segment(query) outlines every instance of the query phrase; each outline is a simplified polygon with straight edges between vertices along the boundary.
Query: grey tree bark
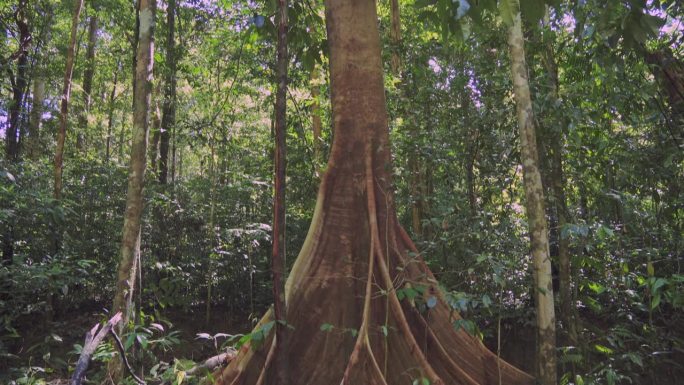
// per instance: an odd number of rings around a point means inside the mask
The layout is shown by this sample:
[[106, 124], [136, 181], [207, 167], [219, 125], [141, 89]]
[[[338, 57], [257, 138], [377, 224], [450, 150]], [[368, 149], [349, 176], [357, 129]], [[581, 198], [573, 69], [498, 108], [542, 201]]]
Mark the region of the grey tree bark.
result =
[[535, 298], [537, 329], [537, 379], [541, 385], [556, 385], [556, 342], [554, 301], [547, 221], [545, 215], [543, 186], [539, 165], [536, 136], [536, 128], [529, 87], [528, 72], [525, 56], [521, 17], [519, 10], [514, 16], [512, 25], [508, 29], [508, 43], [510, 51], [513, 86], [515, 96], [520, 142], [527, 216], [528, 218], [534, 274], [534, 285], [533, 294]]
[[[117, 279], [116, 291], [112, 311], [117, 312], [121, 311], [123, 315], [123, 327], [128, 324], [133, 309], [132, 302], [140, 257], [140, 232], [143, 207], [143, 190], [146, 162], [146, 151], [150, 118], [151, 91], [152, 87], [154, 50], [154, 33], [156, 4], [156, 0], [140, 0], [138, 4], [139, 8], [139, 41], [136, 56], [135, 89], [130, 163], [127, 194]], [[121, 364], [110, 364], [110, 374], [117, 384], [121, 376]]]

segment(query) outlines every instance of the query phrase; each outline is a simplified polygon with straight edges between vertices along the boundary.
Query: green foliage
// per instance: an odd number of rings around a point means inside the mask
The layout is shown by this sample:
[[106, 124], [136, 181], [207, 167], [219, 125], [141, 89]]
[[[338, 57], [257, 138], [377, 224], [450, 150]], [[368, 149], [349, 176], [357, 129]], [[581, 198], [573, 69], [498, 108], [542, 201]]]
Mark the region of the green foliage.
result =
[[[561, 383], [592, 384], [650, 383], [666, 372], [679, 379], [682, 372], [684, 280], [680, 267], [684, 242], [682, 123], [680, 110], [659, 78], [663, 64], [682, 63], [681, 36], [668, 36], [662, 28], [665, 22], [682, 19], [682, 7], [675, 1], [401, 0], [402, 41], [395, 46], [388, 37], [389, 11], [385, 2], [378, 3], [386, 64], [394, 51], [402, 57], [402, 73], [386, 78], [393, 156], [398, 218], [412, 234], [423, 258], [435, 273], [451, 309], [463, 318], [452, 321], [453, 327], [477, 336], [494, 349], [501, 334], [502, 358], [532, 357], [532, 352], [511, 350], [513, 346], [533, 346], [525, 334], [533, 327], [532, 276], [505, 31], [519, 9], [522, 14], [543, 173], [548, 178], [551, 138], [561, 138], [567, 224], [559, 226], [557, 212], [548, 210], [555, 265], [559, 240], [567, 240], [571, 254], [573, 301], [578, 321], [578, 345], [566, 343], [566, 325], [559, 324]], [[184, 372], [195, 364], [181, 357], [205, 355], [229, 346], [264, 342], [275, 323], [267, 323], [248, 333], [259, 315], [270, 305], [271, 137], [275, 50], [274, 2], [223, 1], [182, 3], [178, 10], [178, 83], [177, 126], [172, 130], [173, 184], [159, 185], [150, 160], [141, 243], [142, 290], [133, 297], [140, 310], [138, 323], [123, 337], [127, 348], [144, 365], [149, 382], [188, 383]], [[86, 11], [101, 19], [96, 61], [94, 101], [84, 133], [70, 120], [65, 165], [64, 198], [58, 203], [52, 199], [52, 156], [61, 81], [70, 23], [70, 2], [30, 1], [34, 42], [41, 40], [50, 59], [41, 73], [49, 80], [38, 160], [0, 163], [0, 237], [12, 240], [13, 256], [0, 266], [0, 381], [39, 385], [54, 377], [65, 377], [73, 362], [82, 336], [111, 304], [123, 217], [131, 119], [131, 48], [135, 16], [131, 2], [116, 0], [91, 3]], [[291, 59], [288, 131], [287, 261], [291, 264], [306, 235], [319, 182], [313, 157], [311, 76], [314, 69], [326, 73], [328, 51], [320, 2], [291, 2], [289, 35]], [[152, 121], [163, 104], [166, 22], [159, 8]], [[395, 289], [399, 300], [428, 315], [439, 297], [425, 286], [403, 283]], [[12, 22], [15, 3], [0, 3], [5, 32], [0, 42], [3, 71], [14, 70], [17, 63], [3, 61], [18, 47]], [[332, 139], [327, 75], [320, 86], [324, 157]], [[76, 62], [72, 112], [82, 109], [82, 87], [86, 41], [82, 41]], [[97, 348], [92, 378], [101, 379], [104, 362], [119, 357], [109, 341]], [[358, 329], [322, 322], [319, 332], [356, 336]], [[11, 84], [0, 78], [0, 115], [9, 107]], [[557, 63], [558, 95], [550, 93], [549, 51]], [[189, 316], [194, 322], [171, 330], [163, 320]], [[663, 63], [648, 63], [647, 55], [671, 51]], [[87, 147], [80, 152], [74, 148], [76, 134], [83, 134]], [[393, 329], [385, 324], [372, 326], [386, 337]], [[419, 229], [414, 228], [413, 208], [420, 208]], [[412, 373], [415, 385], [430, 383], [418, 373]], [[548, 207], [555, 200], [545, 179]], [[22, 120], [32, 107], [28, 96]], [[548, 23], [539, 23], [550, 6]]]

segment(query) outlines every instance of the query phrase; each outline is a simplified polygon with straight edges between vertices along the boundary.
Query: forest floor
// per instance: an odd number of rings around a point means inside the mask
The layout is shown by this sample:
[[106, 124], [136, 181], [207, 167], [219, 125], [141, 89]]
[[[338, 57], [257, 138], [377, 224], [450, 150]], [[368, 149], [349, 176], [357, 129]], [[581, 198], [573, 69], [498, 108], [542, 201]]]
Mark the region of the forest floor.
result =
[[[73, 365], [78, 358], [75, 345], [82, 345], [86, 333], [97, 323], [103, 320], [103, 307], [92, 303], [90, 306], [56, 315], [55, 320], [38, 319], [34, 316], [27, 316], [17, 323], [17, 336], [8, 343], [9, 350], [15, 357], [4, 363], [0, 362], [0, 373], [7, 373], [7, 369], [24, 367], [28, 370], [46, 371], [52, 380], [49, 384], [59, 384], [61, 380], [68, 377], [68, 367]], [[156, 349], [155, 358], [160, 361], [172, 362], [174, 358], [182, 358], [199, 362], [215, 355], [220, 351], [222, 345], [231, 334], [248, 333], [252, 328], [245, 314], [232, 314], [226, 309], [214, 308], [207, 323], [204, 306], [194, 308], [167, 308], [158, 313], [162, 319], [154, 322], [163, 326], [163, 332], [150, 327], [154, 334], [151, 338], [158, 339], [173, 332], [180, 343], [169, 345], [168, 349]], [[101, 364], [93, 363], [91, 370], [96, 371]], [[0, 384], [7, 379], [0, 374]], [[216, 340], [206, 337], [219, 335]]]

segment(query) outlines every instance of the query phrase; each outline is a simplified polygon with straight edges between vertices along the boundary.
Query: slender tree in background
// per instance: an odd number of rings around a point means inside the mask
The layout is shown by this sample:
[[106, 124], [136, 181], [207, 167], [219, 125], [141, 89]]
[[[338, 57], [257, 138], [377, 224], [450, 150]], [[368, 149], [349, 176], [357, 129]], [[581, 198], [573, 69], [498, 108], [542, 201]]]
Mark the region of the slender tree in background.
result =
[[161, 130], [159, 144], [159, 159], [158, 164], [159, 168], [158, 173], [160, 183], [166, 184], [168, 180], [169, 166], [169, 156], [171, 133], [175, 129], [177, 70], [175, 38], [175, 22], [176, 0], [169, 0], [167, 6], [167, 31], [166, 50], [165, 87], [165, 92], [162, 110]]
[[[138, 4], [139, 16], [138, 45], [136, 56], [135, 89], [135, 96], [133, 112], [133, 124], [130, 163], [125, 211], [115, 296], [112, 312], [122, 312], [124, 321], [123, 325], [127, 324], [131, 317], [133, 296], [135, 287], [135, 283], [140, 262], [140, 243], [141, 221], [143, 209], [143, 188], [146, 165], [146, 150], [149, 126], [154, 54], [154, 32], [156, 7], [155, 0], [140, 0]], [[121, 374], [121, 366], [115, 364], [110, 367], [112, 376], [117, 384]]]
[[[19, 45], [18, 49], [9, 60], [17, 60], [17, 73], [14, 75], [9, 65], [6, 66], [10, 81], [12, 98], [9, 107], [9, 122], [6, 133], [6, 159], [11, 162], [15, 162], [19, 160], [19, 130], [21, 111], [27, 86], [28, 54], [32, 40], [30, 28], [27, 16], [27, 1], [20, 0], [16, 10], [14, 16], [19, 34]], [[14, 238], [13, 227], [10, 223], [4, 230], [2, 234], [3, 265], [11, 265], [14, 257]], [[0, 66], [5, 67], [7, 63], [2, 60]]]
[[312, 102], [311, 116], [312, 122], [313, 144], [313, 153], [315, 173], [317, 178], [320, 178], [322, 170], [321, 168], [322, 158], [322, 144], [321, 140], [322, 128], [321, 110], [320, 101], [320, 89], [321, 75], [319, 66], [314, 65], [310, 75], [310, 82]]
[[[571, 276], [572, 276], [570, 247], [568, 237], [563, 234], [563, 229], [567, 226], [569, 212], [567, 207], [565, 189], [565, 179], [563, 167], [563, 155], [565, 131], [564, 127], [565, 123], [561, 118], [552, 122], [552, 127], [547, 134], [548, 146], [547, 156], [550, 164], [549, 176], [550, 186], [547, 186], [551, 196], [550, 201], [556, 223], [553, 230], [557, 244], [557, 250], [559, 277], [559, 300], [560, 317], [569, 346], [577, 346], [578, 338], [573, 300]], [[560, 105], [558, 64], [557, 64], [553, 46], [553, 33], [549, 25], [549, 12], [547, 7], [543, 40], [542, 61], [546, 71], [548, 90], [552, 105], [556, 106]]]
[[[22, 108], [24, 103], [24, 99], [28, 82], [29, 63], [28, 56], [32, 40], [31, 31], [28, 19], [28, 0], [20, 0], [14, 13], [14, 17], [19, 34], [19, 45], [18, 50], [9, 58], [18, 62], [15, 76], [8, 65], [7, 68], [11, 87], [12, 97], [9, 108], [9, 122], [5, 136], [6, 144], [6, 157], [9, 161], [16, 162], [19, 158], [19, 140]], [[4, 67], [6, 63], [0, 63]]]
[[286, 152], [287, 107], [288, 61], [287, 37], [288, 23], [288, 0], [278, 0], [277, 45], [276, 79], [277, 83], [275, 106], [275, 147], [274, 158], [275, 162], [273, 240], [271, 267], [273, 278], [273, 284], [275, 331], [274, 352], [275, 380], [268, 383], [284, 385], [289, 382], [287, 357], [287, 324], [284, 285], [286, 246], [286, 209], [285, 205], [286, 181]]
[[88, 126], [88, 118], [90, 111], [92, 99], [92, 90], [95, 65], [95, 53], [97, 41], [98, 23], [97, 15], [93, 14], [89, 19], [88, 34], [88, 40], [86, 56], [86, 66], [83, 77], [83, 105], [79, 115], [79, 130], [77, 136], [77, 149], [81, 151], [85, 151], [87, 130]]
[[61, 101], [59, 129], [57, 136], [57, 141], [54, 162], [54, 190], [53, 195], [56, 200], [61, 200], [62, 186], [63, 160], [68, 121], [69, 104], [71, 93], [73, 69], [75, 58], [75, 50], [80, 14], [83, 7], [84, 0], [75, 0], [74, 4], [72, 20], [70, 40], [67, 52], [66, 64]]
[[[423, 236], [423, 228], [422, 223], [425, 206], [424, 198], [425, 188], [425, 181], [422, 164], [419, 152], [415, 144], [408, 160], [408, 168], [410, 172], [411, 211], [412, 229], [417, 237]], [[398, 0], [390, 0], [390, 39], [392, 45], [390, 63], [390, 69], [392, 74], [397, 77], [402, 77], [401, 71], [402, 61], [400, 54], [402, 41], [401, 32], [401, 14]], [[406, 119], [409, 123], [409, 134], [414, 144], [418, 142], [420, 133], [420, 129], [418, 123], [414, 117], [412, 111], [405, 109], [399, 113], [405, 115]], [[407, 85], [401, 87], [402, 97], [406, 102], [408, 99], [408, 95]]]
[[117, 61], [116, 70], [114, 74], [113, 82], [111, 91], [109, 95], [108, 108], [107, 130], [106, 143], [105, 156], [106, 162], [110, 160], [113, 135], [113, 126], [115, 106], [116, 93], [118, 82], [118, 75], [121, 68], [121, 60]]
[[[299, 384], [416, 384], [497, 384], [532, 384], [532, 378], [500, 360], [477, 339], [463, 330], [456, 331], [451, 323], [459, 318], [450, 307], [430, 270], [422, 259], [414, 255], [418, 251], [397, 220], [392, 189], [390, 146], [375, 0], [328, 0], [326, 4], [326, 19], [329, 39], [334, 141], [326, 172], [322, 179], [309, 233], [286, 284], [287, 322], [292, 325], [285, 353], [290, 361], [290, 380]], [[258, 384], [274, 369], [273, 333], [269, 333], [263, 344], [244, 344], [236, 359], [216, 377], [218, 384]], [[413, 301], [398, 298], [397, 290], [420, 286], [429, 309], [421, 314]], [[258, 330], [273, 322], [273, 313], [269, 312], [257, 326]]]
[[42, 15], [45, 19], [45, 24], [37, 42], [36, 41], [35, 60], [32, 79], [33, 85], [32, 105], [29, 120], [29, 127], [26, 148], [29, 159], [36, 161], [42, 152], [40, 139], [45, 98], [45, 90], [47, 77], [45, 73], [47, 61], [46, 54], [51, 37], [51, 33], [53, 14], [52, 8], [48, 7]]
[[[553, 289], [551, 275], [551, 262], [549, 252], [548, 227], [545, 216], [543, 187], [538, 158], [535, 123], [529, 87], [528, 72], [525, 56], [521, 16], [517, 10], [508, 29], [508, 43], [510, 51], [513, 86], [515, 96], [523, 170], [524, 187], [534, 273], [534, 285], [533, 294], [535, 298], [537, 329], [537, 369], [538, 381], [543, 385], [551, 385], [556, 383], [556, 340]], [[518, 0], [511, 2], [518, 8]]]

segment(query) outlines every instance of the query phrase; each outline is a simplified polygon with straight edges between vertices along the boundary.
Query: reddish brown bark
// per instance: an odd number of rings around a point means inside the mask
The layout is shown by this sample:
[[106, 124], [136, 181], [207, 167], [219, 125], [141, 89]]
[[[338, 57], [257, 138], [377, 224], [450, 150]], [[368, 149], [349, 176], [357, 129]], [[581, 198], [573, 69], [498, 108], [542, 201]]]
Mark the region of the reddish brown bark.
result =
[[[397, 221], [392, 190], [390, 150], [375, 2], [371, 0], [327, 0], [326, 6], [332, 94], [334, 141], [326, 172], [322, 179], [313, 220], [306, 240], [286, 284], [287, 321], [292, 327], [285, 352], [290, 361], [289, 373], [291, 382], [299, 384], [412, 384], [414, 380], [425, 378], [432, 384], [499, 384], [499, 369], [503, 384], [532, 384], [532, 378], [504, 362], [498, 364], [496, 355], [487, 350], [482, 343], [462, 330], [456, 331], [451, 323], [460, 317], [451, 311], [432, 274], [421, 258], [412, 256], [417, 250]], [[263, 384], [273, 369], [273, 339], [270, 335], [261, 345], [243, 345], [234, 361], [225, 369], [216, 374], [217, 384]], [[437, 301], [432, 309], [420, 311], [413, 301], [399, 299], [396, 291], [410, 286], [426, 288], [423, 300]], [[273, 319], [270, 311], [256, 328]]]

